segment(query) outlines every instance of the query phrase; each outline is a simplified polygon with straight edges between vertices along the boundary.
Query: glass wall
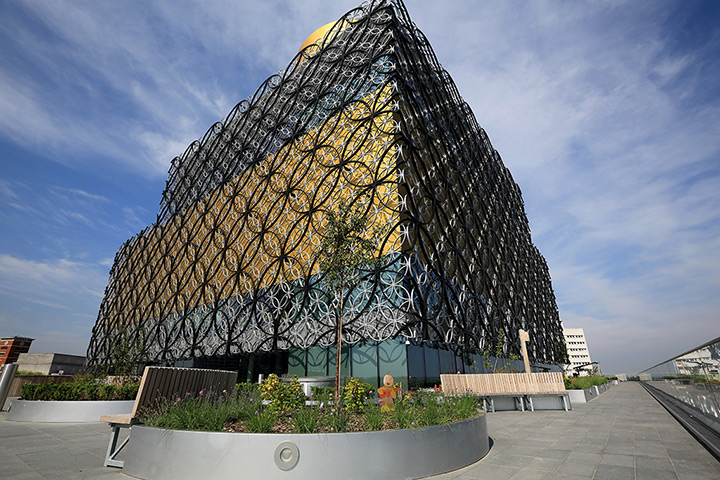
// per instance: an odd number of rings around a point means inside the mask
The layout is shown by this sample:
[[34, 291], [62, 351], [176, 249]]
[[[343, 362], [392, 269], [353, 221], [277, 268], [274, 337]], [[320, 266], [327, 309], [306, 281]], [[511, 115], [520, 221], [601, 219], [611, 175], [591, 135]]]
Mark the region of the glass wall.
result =
[[407, 346], [408, 367], [409, 381], [410, 385], [418, 388], [426, 386], [427, 378], [425, 371], [425, 352], [422, 346], [412, 344]]
[[[341, 354], [340, 377], [347, 377], [351, 376], [350, 368], [349, 355], [350, 346], [342, 346], [341, 350]], [[329, 376], [335, 376], [336, 363], [337, 359], [337, 347], [333, 346], [327, 348], [328, 356], [328, 361], [327, 363], [328, 367], [326, 375]]]
[[680, 406], [715, 431], [720, 433], [720, 337], [691, 351], [684, 353], [645, 370], [639, 373], [640, 379], [649, 387], [680, 402]]
[[378, 356], [379, 378], [380, 382], [385, 375], [390, 374], [394, 379], [395, 384], [402, 384], [404, 390], [407, 390], [408, 384], [408, 375], [407, 352], [405, 341], [395, 340], [387, 340], [378, 344]]
[[358, 344], [351, 347], [351, 360], [352, 376], [361, 379], [377, 388], [379, 387], [378, 380], [379, 373], [378, 366], [378, 347], [377, 342], [365, 342], [367, 343]]
[[[391, 339], [381, 342], [370, 341], [343, 347], [341, 375], [359, 378], [377, 388], [381, 385], [383, 377], [388, 373], [406, 389], [410, 386], [414, 388], [432, 387], [441, 383], [440, 378], [441, 373], [491, 373], [495, 370], [522, 372], [524, 368], [522, 360], [512, 360], [504, 358], [484, 357], [479, 354], [457, 354], [453, 351], [405, 341], [404, 339]], [[334, 347], [315, 346], [306, 349], [292, 348], [286, 353], [287, 362], [284, 370], [277, 370], [276, 373], [286, 373], [300, 377], [334, 376], [336, 355]], [[251, 354], [249, 359], [256, 364], [245, 367], [251, 372], [251, 377], [256, 379], [258, 373], [266, 373], [268, 366], [264, 369], [258, 367], [261, 359], [263, 364], [270, 360], [270, 370], [278, 361], [267, 358], [269, 354]], [[533, 365], [533, 371], [559, 370], [558, 366]]]
[[288, 375], [295, 375], [299, 377], [304, 377], [306, 375], [307, 352], [305, 349], [297, 348], [292, 348], [289, 350], [288, 361]]
[[426, 376], [426, 382], [440, 384], [440, 365], [439, 350], [425, 345], [423, 348], [425, 356]]
[[327, 376], [327, 347], [315, 346], [307, 349], [307, 365], [306, 376]]

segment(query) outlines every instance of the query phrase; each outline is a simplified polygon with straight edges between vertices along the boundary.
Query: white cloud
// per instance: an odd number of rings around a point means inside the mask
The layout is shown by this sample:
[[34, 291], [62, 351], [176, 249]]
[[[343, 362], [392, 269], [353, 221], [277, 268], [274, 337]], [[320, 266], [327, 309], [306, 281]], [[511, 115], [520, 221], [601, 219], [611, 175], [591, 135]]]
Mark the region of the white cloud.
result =
[[[666, 24], [679, 14], [671, 4], [626, 1], [585, 3], [473, 1], [433, 2], [406, 2], [412, 18], [424, 32], [523, 191], [535, 241], [547, 257], [564, 320], [587, 330], [594, 357], [614, 360], [619, 368], [645, 368], [644, 359], [672, 356], [675, 340], [681, 352], [715, 335], [719, 285], [720, 175], [716, 166], [720, 150], [720, 104], [717, 98], [695, 101], [715, 76], [701, 68], [717, 53], [712, 44], [680, 50]], [[32, 150], [51, 151], [54, 162], [89, 167], [92, 175], [105, 166], [95, 158], [107, 158], [114, 169], [152, 178], [164, 178], [169, 162], [267, 78], [285, 66], [309, 33], [357, 5], [357, 0], [334, 2], [216, 2], [97, 3], [19, 3], [15, 11], [30, 11], [55, 37], [52, 42], [13, 16], [0, 29], [8, 55], [0, 66], [0, 135]], [[53, 208], [53, 196], [37, 202], [26, 201], [30, 187], [2, 180], [0, 193], [6, 205], [52, 224], [76, 225], [93, 221], [106, 230], [141, 229], [146, 214], [135, 207], [116, 207], [118, 215], [107, 215], [106, 196], [87, 189], [49, 192], [65, 198]], [[81, 285], [80, 272], [97, 268], [76, 262], [43, 261], [6, 255], [0, 258], [0, 282], [16, 282], [2, 272], [24, 267]], [[30, 294], [44, 279], [15, 274], [26, 297], [60, 306], [69, 303]], [[636, 335], [642, 335], [640, 355], [624, 356]]]
[[65, 259], [58, 259], [44, 262], [19, 258], [2, 254], [0, 258], [0, 285], [5, 293], [10, 292], [27, 300], [40, 303], [49, 298], [55, 299], [54, 304], [65, 304], [64, 298], [67, 293], [92, 295], [96, 301], [100, 299], [102, 293], [98, 291], [98, 284], [102, 284], [105, 280], [98, 271], [97, 265], [87, 264]]

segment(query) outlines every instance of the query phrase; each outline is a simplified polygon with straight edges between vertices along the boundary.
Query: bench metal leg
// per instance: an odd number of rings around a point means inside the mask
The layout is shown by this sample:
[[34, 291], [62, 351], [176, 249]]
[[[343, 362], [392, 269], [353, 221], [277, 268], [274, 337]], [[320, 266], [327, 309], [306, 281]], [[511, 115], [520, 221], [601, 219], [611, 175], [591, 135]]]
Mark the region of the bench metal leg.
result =
[[568, 400], [568, 395], [561, 395], [562, 404], [565, 411], [569, 411]]
[[523, 397], [521, 396], [516, 396], [518, 397], [513, 397], [514, 400], [516, 405], [516, 409], [520, 409], [523, 413], [525, 410], [524, 403], [523, 401]]
[[525, 398], [527, 402], [528, 408], [531, 412], [534, 412], [534, 408], [533, 401], [532, 397], [528, 395]]
[[117, 460], [115, 458], [125, 446], [128, 443], [130, 436], [124, 439], [118, 448], [117, 446], [120, 430], [122, 428], [130, 428], [130, 425], [114, 424], [110, 424], [111, 429], [111, 433], [105, 460], [104, 465], [106, 467], [114, 467], [123, 468], [125, 461]]

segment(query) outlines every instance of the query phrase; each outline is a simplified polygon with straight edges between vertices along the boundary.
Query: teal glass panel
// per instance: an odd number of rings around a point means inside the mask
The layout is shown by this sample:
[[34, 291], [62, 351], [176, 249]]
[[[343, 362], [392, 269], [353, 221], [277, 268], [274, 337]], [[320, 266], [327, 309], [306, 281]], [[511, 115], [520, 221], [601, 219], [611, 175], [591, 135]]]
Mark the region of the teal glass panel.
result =
[[[327, 361], [327, 347], [314, 346], [307, 349], [307, 376], [328, 376]], [[333, 374], [334, 376], [334, 369]]]
[[456, 371], [458, 371], [463, 374], [466, 373], [466, 363], [462, 355], [457, 355], [456, 353], [455, 358], [455, 365]]
[[294, 347], [289, 349], [288, 354], [288, 375], [295, 375], [299, 377], [304, 377], [306, 374], [306, 350], [304, 349]]
[[377, 346], [377, 342], [368, 342], [352, 346], [351, 350], [352, 372], [352, 376], [361, 379], [376, 388], [379, 386], [378, 377], [378, 369]]
[[380, 377], [380, 382], [382, 382], [383, 377], [389, 373], [393, 377], [396, 384], [402, 384], [405, 391], [407, 391], [408, 383], [408, 372], [406, 346], [404, 341], [394, 340], [387, 340], [378, 344], [378, 354]]
[[[349, 358], [349, 347], [343, 344], [341, 351], [341, 366], [340, 377], [350, 377]], [[328, 355], [328, 376], [335, 376], [335, 369], [337, 354], [336, 355], [337, 349], [335, 346], [327, 347]]]
[[469, 373], [481, 374], [482, 373], [487, 373], [484, 367], [482, 355], [478, 354], [473, 354], [472, 357], [473, 363], [470, 369]]
[[413, 344], [407, 346], [409, 380], [411, 385], [415, 384], [419, 387], [425, 387], [426, 378], [425, 369], [425, 360], [424, 349], [422, 346], [412, 345]]
[[424, 346], [425, 359], [426, 377], [426, 382], [440, 383], [440, 366], [438, 349], [428, 346]]
[[440, 374], [451, 374], [456, 373], [454, 362], [454, 355], [451, 351], [443, 349], [439, 349], [440, 363]]

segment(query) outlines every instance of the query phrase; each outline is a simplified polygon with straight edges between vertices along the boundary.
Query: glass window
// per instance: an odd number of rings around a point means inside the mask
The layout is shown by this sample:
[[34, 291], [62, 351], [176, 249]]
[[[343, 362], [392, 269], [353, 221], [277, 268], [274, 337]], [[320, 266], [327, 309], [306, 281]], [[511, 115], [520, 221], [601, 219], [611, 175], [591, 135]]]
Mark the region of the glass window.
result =
[[487, 373], [484, 367], [483, 358], [481, 354], [473, 354], [472, 357], [473, 364], [472, 365], [469, 372], [466, 369], [466, 373], [472, 373], [477, 374]]
[[469, 356], [470, 355], [465, 355], [464, 359], [462, 355], [455, 354], [455, 362], [456, 370], [461, 373], [465, 373], [470, 371], [469, 367], [472, 363], [472, 361]]
[[289, 349], [288, 358], [288, 375], [296, 375], [299, 377], [304, 377], [306, 374], [306, 350], [304, 349], [294, 347]]
[[440, 383], [440, 365], [439, 358], [438, 349], [425, 345], [424, 348], [425, 357], [426, 377], [426, 382]]
[[407, 353], [404, 341], [394, 340], [387, 340], [378, 344], [378, 352], [380, 380], [388, 373], [393, 376], [395, 383], [402, 384], [405, 391], [407, 391], [408, 370], [407, 363]]
[[377, 346], [377, 342], [368, 342], [352, 346], [351, 350], [352, 372], [353, 377], [359, 378], [378, 389], [378, 369]]
[[424, 387], [426, 380], [425, 368], [424, 349], [422, 346], [412, 345], [408, 345], [407, 348], [409, 381], [412, 383], [417, 383], [417, 387]]
[[443, 349], [439, 349], [440, 363], [440, 373], [443, 374], [452, 373], [456, 373], [454, 362], [454, 355], [451, 351]]
[[314, 346], [307, 349], [307, 376], [328, 376], [327, 363], [327, 347]]
[[[340, 377], [350, 377], [349, 351], [349, 347], [343, 344], [341, 351], [341, 360]], [[332, 346], [327, 348], [328, 356], [328, 376], [335, 376], [335, 368], [337, 355], [336, 352], [337, 351], [336, 346]]]

